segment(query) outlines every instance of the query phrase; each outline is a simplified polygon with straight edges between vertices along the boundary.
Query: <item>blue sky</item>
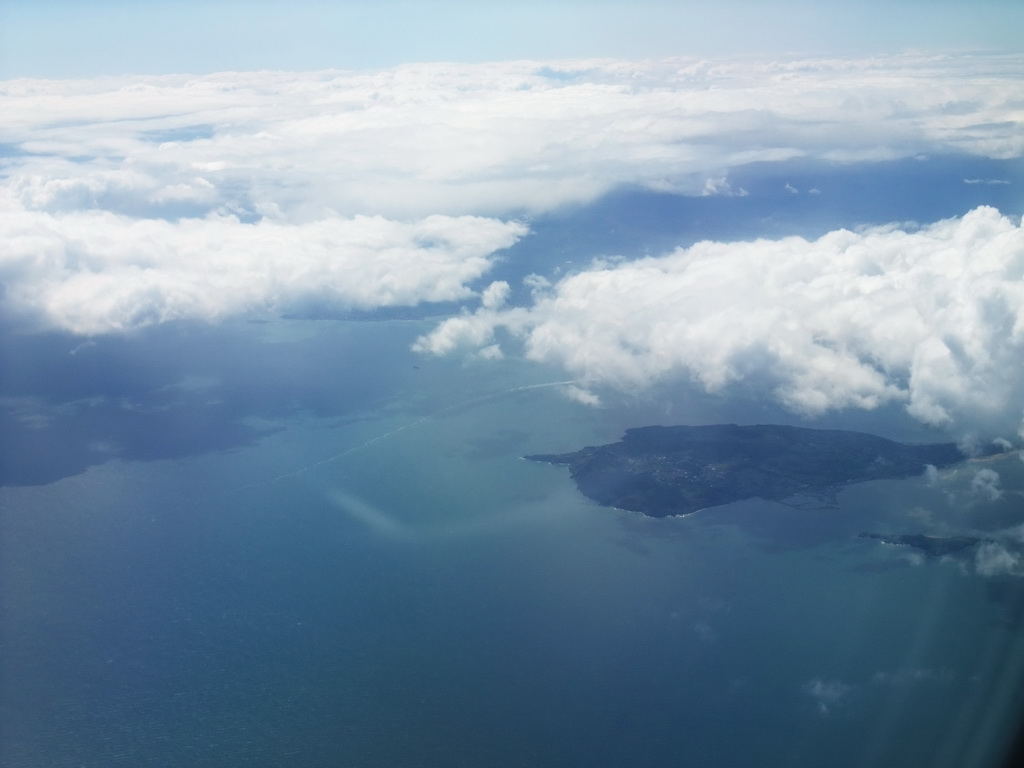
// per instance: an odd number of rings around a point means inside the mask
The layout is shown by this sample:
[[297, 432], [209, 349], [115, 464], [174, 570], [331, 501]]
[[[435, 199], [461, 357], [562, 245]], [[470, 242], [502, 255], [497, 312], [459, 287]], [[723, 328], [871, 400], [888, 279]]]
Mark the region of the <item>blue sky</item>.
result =
[[550, 3], [412, 2], [217, 2], [101, 1], [86, 3], [51, 0], [6, 0], [0, 7], [0, 77], [59, 77], [262, 69], [307, 70], [330, 68], [355, 69], [386, 67], [410, 61], [481, 61], [593, 57], [637, 58], [670, 56], [793, 53], [848, 55], [909, 50], [1020, 50], [1024, 27], [1024, 4], [1010, 0], [984, 0], [980, 2], [924, 2], [917, 0], [854, 3], [845, 1], [762, 3], [728, 0], [721, 2], [592, 2], [565, 0]]

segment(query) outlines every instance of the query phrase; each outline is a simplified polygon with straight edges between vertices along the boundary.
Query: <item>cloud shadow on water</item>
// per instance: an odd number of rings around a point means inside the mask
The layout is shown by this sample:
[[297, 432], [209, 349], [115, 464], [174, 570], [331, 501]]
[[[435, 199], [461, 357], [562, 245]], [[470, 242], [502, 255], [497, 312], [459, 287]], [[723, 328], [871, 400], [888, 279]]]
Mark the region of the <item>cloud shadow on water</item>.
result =
[[408, 334], [401, 327], [386, 324], [297, 322], [272, 324], [236, 323], [217, 326], [172, 323], [128, 335], [85, 339], [65, 334], [0, 336], [0, 366], [5, 372], [0, 388], [0, 485], [44, 485], [115, 458], [134, 462], [187, 457], [241, 448], [280, 428], [281, 421], [303, 413], [328, 418], [347, 417], [387, 398], [399, 371], [407, 367]]

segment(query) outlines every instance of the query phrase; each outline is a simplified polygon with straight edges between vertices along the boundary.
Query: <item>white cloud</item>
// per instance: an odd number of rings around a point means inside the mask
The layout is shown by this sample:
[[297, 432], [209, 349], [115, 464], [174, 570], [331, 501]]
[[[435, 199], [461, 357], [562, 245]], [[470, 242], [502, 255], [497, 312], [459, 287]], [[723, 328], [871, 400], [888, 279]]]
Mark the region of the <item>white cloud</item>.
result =
[[852, 686], [841, 681], [818, 678], [813, 678], [802, 686], [802, 692], [814, 700], [820, 714], [827, 715], [834, 708], [843, 702], [853, 689]]
[[[695, 60], [532, 62], [408, 65], [374, 72], [245, 72], [60, 81], [20, 80], [0, 82], [0, 109], [4, 116], [7, 183], [26, 208], [54, 212], [97, 208], [131, 215], [176, 216], [214, 211], [308, 221], [359, 213], [413, 219], [436, 213], [498, 215], [589, 200], [617, 186], [631, 184], [695, 194], [728, 194], [728, 170], [752, 162], [804, 157], [845, 161], [889, 159], [930, 153], [965, 152], [996, 158], [1018, 157], [1022, 153], [1020, 56], [902, 56], [849, 60]], [[552, 66], [575, 72], [568, 80], [545, 76]]]
[[992, 440], [993, 446], [1003, 452], [1008, 452], [1014, 449], [1013, 444], [1005, 438], [1001, 437], [997, 437]]
[[971, 491], [977, 497], [986, 501], [995, 501], [1000, 499], [1003, 495], [1000, 485], [1000, 476], [995, 470], [984, 468], [977, 471], [974, 475], [971, 482]]
[[699, 195], [704, 197], [713, 196], [744, 197], [749, 195], [748, 191], [742, 187], [734, 191], [726, 176], [707, 178]]
[[1024, 229], [990, 207], [912, 231], [889, 225], [860, 232], [838, 230], [811, 242], [797, 237], [734, 243], [703, 242], [661, 257], [593, 266], [535, 294], [532, 307], [480, 312], [448, 320], [418, 343], [419, 350], [443, 354], [490, 339], [499, 325], [520, 338], [527, 358], [560, 365], [576, 377], [631, 390], [679, 377], [689, 378], [711, 392], [741, 381], [761, 388], [792, 411], [812, 417], [839, 408], [872, 409], [887, 403], [901, 403], [912, 416], [931, 425], [999, 434], [1018, 420], [1024, 398]]
[[[801, 157], [850, 161], [954, 151], [1005, 159], [1022, 154], [1020, 56], [904, 56], [855, 60], [593, 61], [407, 65], [375, 72], [257, 72], [1, 82], [0, 187], [0, 280], [5, 286], [2, 308], [78, 333], [98, 333], [183, 317], [209, 319], [251, 311], [285, 311], [311, 304], [367, 308], [466, 298], [492, 262], [491, 254], [526, 233], [522, 225], [496, 219], [587, 201], [616, 187], [636, 185], [691, 194], [746, 194], [729, 185], [729, 170], [748, 163]], [[503, 309], [509, 291], [494, 286], [483, 298], [483, 311], [528, 331], [531, 356], [558, 358], [568, 343], [583, 342], [568, 366], [612, 379], [646, 381], [683, 366], [709, 387], [724, 386], [767, 357], [779, 371], [779, 398], [802, 412], [906, 398], [914, 414], [935, 424], [949, 419], [948, 401], [971, 393], [951, 390], [977, 383], [962, 375], [964, 358], [989, 367], [974, 347], [948, 343], [963, 336], [951, 319], [949, 335], [923, 339], [920, 323], [939, 315], [939, 307], [899, 308], [891, 292], [882, 312], [911, 340], [884, 339], [892, 354], [872, 365], [856, 334], [872, 319], [839, 315], [858, 298], [846, 295], [831, 317], [820, 311], [814, 338], [786, 325], [795, 316], [762, 303], [755, 318], [735, 304], [724, 347], [700, 334], [727, 319], [711, 305], [692, 331], [679, 327], [673, 310], [661, 321], [653, 313], [680, 287], [675, 279], [654, 290], [651, 310], [629, 266], [587, 273], [557, 286], [561, 313], [573, 287], [589, 280], [597, 294], [570, 311], [587, 320], [589, 305], [618, 292], [640, 310], [625, 319], [621, 344], [599, 349], [593, 343], [609, 323], [583, 331]], [[469, 340], [481, 348], [493, 346], [493, 319], [479, 314], [459, 317], [424, 345], [437, 352]], [[808, 286], [804, 274], [822, 270], [807, 251], [790, 263], [794, 283], [814, 290], [799, 301], [819, 308], [829, 285]], [[895, 232], [865, 236], [836, 233], [819, 247], [851, 257], [850, 248], [901, 237]], [[669, 331], [659, 348], [645, 350], [644, 322]], [[763, 321], [775, 331], [775, 347], [766, 350], [758, 338]], [[723, 289], [758, 289], [726, 274], [717, 279]], [[862, 272], [852, 293], [874, 291], [870, 272]], [[990, 312], [1012, 305], [1014, 297], [989, 295]], [[765, 259], [808, 248], [783, 241]], [[885, 251], [880, 268], [895, 270], [899, 255]], [[552, 66], [575, 73], [571, 79], [548, 78]], [[977, 213], [969, 221], [986, 231], [996, 226]]]
[[499, 360], [504, 358], [504, 354], [499, 345], [497, 344], [492, 344], [481, 349], [478, 354], [481, 359], [488, 360]]
[[572, 384], [563, 386], [562, 391], [565, 396], [572, 400], [591, 407], [601, 407], [601, 402], [600, 397], [588, 389]]
[[467, 285], [488, 271], [493, 251], [509, 246], [527, 231], [521, 224], [474, 217], [431, 216], [414, 222], [397, 222], [378, 217], [356, 216], [295, 224], [265, 220], [245, 224], [234, 217], [214, 214], [201, 219], [136, 219], [101, 211], [55, 214], [24, 210], [13, 204], [0, 212], [0, 237], [6, 245], [0, 255], [0, 280], [5, 286], [4, 300], [8, 311], [44, 327], [55, 327], [81, 334], [101, 334], [182, 318], [214, 321], [231, 314], [300, 312], [307, 308], [369, 309], [462, 299], [473, 293]]
[[496, 310], [502, 307], [507, 300], [511, 290], [509, 284], [504, 281], [495, 281], [488, 286], [481, 294], [481, 306], [489, 310]]
[[978, 573], [984, 576], [1011, 575], [1018, 576], [1022, 574], [1021, 567], [1021, 556], [1017, 553], [1009, 551], [1001, 544], [994, 542], [984, 542], [977, 547], [975, 558], [975, 566]]
[[922, 553], [909, 551], [903, 553], [903, 558], [909, 566], [918, 567], [923, 566], [926, 562], [926, 557]]

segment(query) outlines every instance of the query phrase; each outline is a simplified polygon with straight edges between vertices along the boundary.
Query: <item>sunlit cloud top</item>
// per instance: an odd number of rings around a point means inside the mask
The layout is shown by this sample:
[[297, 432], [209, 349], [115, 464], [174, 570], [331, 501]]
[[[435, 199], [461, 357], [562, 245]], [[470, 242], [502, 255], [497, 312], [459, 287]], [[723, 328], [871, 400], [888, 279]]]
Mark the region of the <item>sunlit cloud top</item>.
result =
[[815, 418], [831, 410], [900, 404], [920, 422], [965, 433], [973, 429], [1014, 434], [1024, 411], [1024, 228], [990, 208], [914, 230], [889, 225], [856, 233], [841, 229], [811, 242], [799, 237], [731, 243], [705, 242], [661, 256], [610, 264], [597, 263], [552, 285], [537, 279], [531, 308], [483, 305], [475, 312], [447, 320], [417, 344], [421, 351], [444, 355], [459, 349], [486, 349], [493, 357], [496, 329], [506, 329], [529, 358], [560, 365], [585, 381], [633, 392], [672, 380], [690, 381], [714, 393], [744, 381], [796, 414]]
[[405, 217], [440, 213], [498, 215], [586, 201], [623, 184], [688, 193], [728, 192], [729, 169], [745, 163], [807, 157], [845, 161], [892, 159], [930, 153], [963, 152], [995, 158], [1018, 157], [1024, 148], [1021, 73], [1024, 56], [900, 56], [859, 60], [717, 61], [689, 59], [637, 62], [598, 60], [477, 65], [409, 65], [379, 72], [253, 73], [64, 81], [13, 80], [0, 85], [7, 187], [25, 209], [52, 212], [89, 209], [167, 218], [219, 212], [296, 221], [358, 213]]

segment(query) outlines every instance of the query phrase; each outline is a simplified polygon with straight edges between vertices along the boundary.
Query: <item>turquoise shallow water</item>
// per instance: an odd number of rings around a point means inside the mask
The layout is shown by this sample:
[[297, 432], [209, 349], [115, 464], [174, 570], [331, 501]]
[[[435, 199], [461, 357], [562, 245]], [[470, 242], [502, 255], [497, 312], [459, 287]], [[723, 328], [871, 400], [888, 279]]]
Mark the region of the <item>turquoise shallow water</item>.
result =
[[[602, 410], [583, 407], [559, 394], [558, 374], [509, 362], [484, 365], [411, 361], [383, 396], [345, 417], [292, 413], [259, 442], [226, 452], [148, 462], [111, 461], [47, 486], [2, 488], [4, 688], [0, 761], [4, 766], [679, 766], [962, 766], [987, 764], [1020, 708], [1020, 620], [1024, 591], [1017, 576], [980, 576], [971, 558], [926, 562], [912, 552], [857, 538], [857, 532], [993, 532], [1021, 522], [1022, 463], [1013, 455], [991, 464], [1003, 478], [1004, 498], [991, 504], [970, 495], [976, 465], [966, 466], [930, 485], [922, 478], [852, 486], [838, 494], [835, 506], [809, 501], [800, 508], [753, 500], [679, 519], [656, 520], [596, 506], [577, 494], [564, 469], [522, 461], [522, 453], [563, 451], [616, 439], [626, 426], [653, 422], [664, 404], [609, 402]], [[703, 399], [680, 396], [671, 407], [672, 423], [719, 421]], [[411, 330], [397, 324], [371, 330], [403, 355]]]

